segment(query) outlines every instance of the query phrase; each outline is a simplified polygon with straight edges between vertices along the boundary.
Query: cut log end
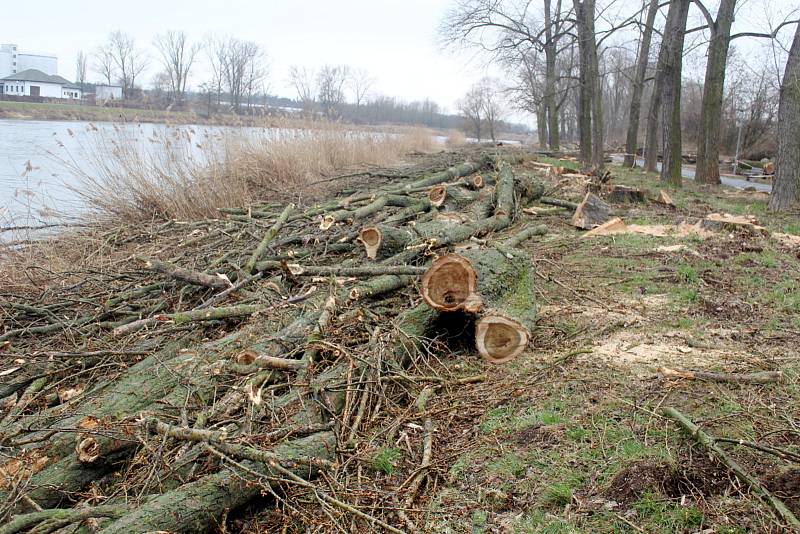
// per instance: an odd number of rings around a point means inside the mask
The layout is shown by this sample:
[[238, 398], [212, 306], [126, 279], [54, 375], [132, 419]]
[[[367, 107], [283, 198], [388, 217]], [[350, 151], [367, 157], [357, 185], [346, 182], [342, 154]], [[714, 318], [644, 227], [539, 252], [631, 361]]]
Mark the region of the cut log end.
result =
[[472, 185], [475, 189], [479, 189], [484, 187], [485, 184], [482, 176], [480, 175], [475, 175], [471, 180]]
[[428, 305], [437, 310], [445, 312], [462, 311], [476, 314], [482, 307], [482, 300], [476, 289], [477, 283], [477, 275], [471, 263], [466, 259], [458, 255], [452, 254], [438, 258], [426, 272], [421, 283], [421, 294]]
[[439, 184], [441, 185], [436, 185], [431, 188], [428, 193], [428, 198], [432, 206], [441, 207], [444, 203], [446, 199], [447, 195], [447, 186]]
[[364, 248], [369, 259], [376, 259], [379, 250], [382, 242], [382, 233], [378, 227], [365, 227], [360, 231], [358, 239]]
[[331, 228], [335, 223], [335, 218], [329, 215], [323, 217], [321, 222], [320, 225], [320, 229], [323, 230], [327, 230]]
[[513, 359], [523, 352], [529, 341], [529, 334], [526, 328], [518, 321], [497, 315], [486, 315], [477, 322], [475, 336], [476, 348], [484, 359], [491, 363], [498, 364], [507, 362]]

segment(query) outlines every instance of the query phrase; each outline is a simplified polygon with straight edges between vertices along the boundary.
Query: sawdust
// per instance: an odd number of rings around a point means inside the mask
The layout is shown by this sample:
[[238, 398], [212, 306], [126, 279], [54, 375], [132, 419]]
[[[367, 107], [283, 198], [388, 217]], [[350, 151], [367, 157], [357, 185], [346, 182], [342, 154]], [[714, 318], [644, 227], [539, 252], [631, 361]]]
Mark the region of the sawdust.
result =
[[623, 234], [635, 234], [646, 235], [654, 237], [688, 237], [707, 238], [716, 234], [705, 229], [700, 222], [693, 224], [683, 222], [677, 225], [638, 225], [634, 224], [628, 225], [621, 218], [616, 217], [597, 227], [584, 234], [582, 238]]
[[593, 357], [599, 357], [616, 366], [627, 369], [639, 375], [652, 375], [659, 366], [667, 366], [697, 369], [704, 369], [714, 365], [730, 362], [739, 362], [741, 355], [718, 347], [701, 348], [689, 347], [683, 333], [677, 331], [649, 334], [638, 331], [625, 330], [614, 334], [594, 348]]

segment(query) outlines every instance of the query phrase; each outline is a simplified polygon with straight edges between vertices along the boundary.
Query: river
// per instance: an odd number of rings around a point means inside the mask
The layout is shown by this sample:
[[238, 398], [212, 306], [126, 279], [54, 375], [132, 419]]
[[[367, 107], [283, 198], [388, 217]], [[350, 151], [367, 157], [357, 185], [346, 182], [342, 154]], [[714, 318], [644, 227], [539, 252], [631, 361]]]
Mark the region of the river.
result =
[[[243, 129], [190, 125], [172, 126], [161, 124], [137, 123], [121, 124], [60, 121], [0, 120], [0, 226], [46, 224], [78, 218], [85, 208], [79, 193], [81, 182], [80, 174], [92, 175], [98, 161], [106, 150], [112, 150], [116, 140], [124, 139], [135, 143], [152, 145], [154, 151], [161, 150], [168, 144], [164, 139], [184, 137], [193, 141], [181, 145], [195, 147], [213, 138], [220, 138], [223, 130], [239, 131]], [[266, 129], [248, 128], [249, 130], [266, 132]]]

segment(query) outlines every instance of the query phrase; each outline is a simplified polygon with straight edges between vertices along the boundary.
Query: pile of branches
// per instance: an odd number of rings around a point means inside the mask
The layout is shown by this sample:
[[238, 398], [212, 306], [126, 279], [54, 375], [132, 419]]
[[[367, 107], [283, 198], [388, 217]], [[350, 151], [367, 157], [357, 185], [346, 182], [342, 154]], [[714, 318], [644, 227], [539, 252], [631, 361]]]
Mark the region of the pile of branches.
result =
[[[262, 204], [249, 209], [226, 209], [222, 219], [190, 224], [167, 223], [156, 228], [159, 245], [152, 255], [108, 266], [100, 273], [85, 273], [86, 279], [24, 299], [6, 299], [0, 342], [0, 533], [53, 532], [72, 527], [95, 532], [206, 531], [272, 509], [280, 528], [331, 522], [343, 531], [383, 529], [393, 532], [420, 530], [425, 519], [418, 504], [435, 477], [433, 458], [436, 422], [428, 405], [442, 388], [467, 387], [484, 376], [450, 372], [439, 360], [452, 352], [477, 350], [489, 363], [502, 363], [519, 355], [528, 344], [536, 315], [533, 268], [529, 257], [517, 246], [544, 228], [528, 227], [502, 241], [494, 234], [510, 227], [523, 205], [542, 196], [542, 186], [529, 176], [515, 176], [510, 163], [519, 163], [519, 155], [479, 154], [460, 165], [425, 175], [394, 176], [370, 188], [314, 206]], [[376, 464], [368, 461], [382, 443], [398, 443], [403, 438], [418, 466], [391, 489], [365, 483]]]

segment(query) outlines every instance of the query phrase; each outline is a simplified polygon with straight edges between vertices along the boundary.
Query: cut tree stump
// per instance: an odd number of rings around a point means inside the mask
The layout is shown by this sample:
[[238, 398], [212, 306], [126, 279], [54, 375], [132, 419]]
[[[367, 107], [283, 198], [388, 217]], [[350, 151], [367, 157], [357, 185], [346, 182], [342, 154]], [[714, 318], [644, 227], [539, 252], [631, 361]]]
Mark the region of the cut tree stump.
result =
[[626, 186], [616, 185], [605, 194], [605, 198], [608, 202], [617, 203], [641, 203], [645, 202], [646, 198], [645, 192], [640, 189]]
[[610, 206], [595, 194], [590, 192], [585, 195], [583, 200], [578, 206], [571, 220], [571, 224], [581, 229], [587, 230], [600, 225], [608, 221], [610, 212]]

